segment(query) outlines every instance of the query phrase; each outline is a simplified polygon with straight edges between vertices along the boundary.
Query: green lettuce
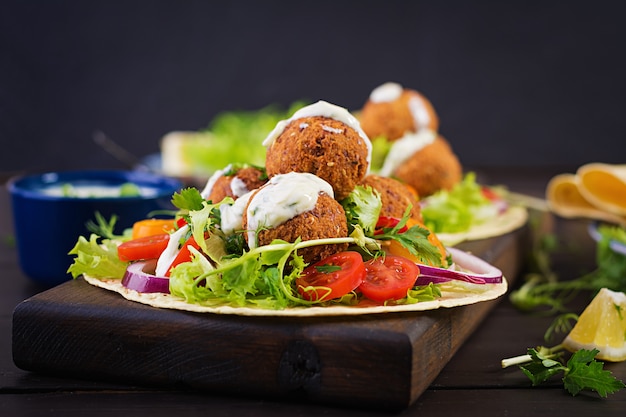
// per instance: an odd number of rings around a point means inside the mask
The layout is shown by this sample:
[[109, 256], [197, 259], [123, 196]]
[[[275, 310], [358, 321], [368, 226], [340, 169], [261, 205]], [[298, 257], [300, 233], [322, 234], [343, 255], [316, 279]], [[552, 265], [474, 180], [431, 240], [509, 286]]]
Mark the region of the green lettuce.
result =
[[483, 222], [487, 219], [496, 215], [498, 210], [482, 192], [482, 187], [476, 183], [475, 173], [471, 172], [466, 174], [462, 181], [457, 184], [450, 190], [441, 190], [423, 200], [422, 215], [426, 226], [436, 233], [455, 233], [467, 231], [470, 227]]
[[76, 244], [68, 254], [75, 255], [74, 261], [67, 271], [75, 278], [83, 274], [98, 278], [103, 278], [122, 279], [125, 273], [128, 263], [119, 260], [117, 252], [117, 244], [113, 241], [109, 239], [104, 239], [98, 243], [99, 236], [95, 234], [91, 234], [89, 240], [82, 236], [80, 236]]

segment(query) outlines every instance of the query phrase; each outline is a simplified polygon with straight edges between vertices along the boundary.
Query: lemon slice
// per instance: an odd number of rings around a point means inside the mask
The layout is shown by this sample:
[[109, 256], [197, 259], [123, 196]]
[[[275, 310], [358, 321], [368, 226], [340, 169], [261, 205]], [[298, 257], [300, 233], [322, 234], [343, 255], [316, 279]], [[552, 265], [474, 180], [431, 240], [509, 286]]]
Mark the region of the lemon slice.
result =
[[601, 352], [596, 356], [597, 359], [616, 362], [626, 360], [626, 294], [622, 292], [615, 292], [603, 287], [581, 314], [575, 326], [563, 341], [563, 346], [570, 351], [576, 351], [580, 349], [597, 349]]

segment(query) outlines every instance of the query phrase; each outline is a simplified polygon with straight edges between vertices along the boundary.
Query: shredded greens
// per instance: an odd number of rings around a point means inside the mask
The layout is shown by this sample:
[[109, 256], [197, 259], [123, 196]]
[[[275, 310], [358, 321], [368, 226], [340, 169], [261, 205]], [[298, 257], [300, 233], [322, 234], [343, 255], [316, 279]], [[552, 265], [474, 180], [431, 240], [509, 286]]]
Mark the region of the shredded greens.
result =
[[482, 193], [482, 188], [476, 181], [476, 174], [468, 171], [461, 182], [457, 183], [451, 190], [441, 190], [423, 200], [421, 211], [424, 218], [424, 224], [436, 233], [456, 233], [466, 231], [471, 227], [497, 215], [499, 209]]
[[198, 132], [198, 140], [186, 142], [182, 148], [183, 159], [189, 163], [197, 172], [211, 173], [223, 167], [224, 160], [233, 163], [248, 163], [261, 166], [265, 161], [265, 149], [262, 144], [263, 140], [279, 121], [287, 118], [297, 110], [306, 105], [306, 101], [296, 101], [286, 110], [274, 105], [251, 111], [228, 111], [220, 113], [213, 118], [207, 128]]

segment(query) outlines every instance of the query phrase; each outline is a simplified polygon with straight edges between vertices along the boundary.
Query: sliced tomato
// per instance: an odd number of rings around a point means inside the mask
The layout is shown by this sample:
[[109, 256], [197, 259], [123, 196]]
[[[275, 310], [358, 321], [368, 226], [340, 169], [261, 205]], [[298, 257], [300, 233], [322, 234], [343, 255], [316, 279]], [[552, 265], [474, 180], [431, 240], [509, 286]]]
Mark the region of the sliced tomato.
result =
[[349, 251], [343, 251], [335, 254], [305, 268], [301, 275], [296, 280], [297, 290], [304, 299], [311, 301], [324, 301], [341, 297], [356, 289], [361, 283], [365, 277], [365, 267], [360, 253]]
[[481, 192], [484, 197], [491, 201], [496, 201], [501, 199], [499, 195], [493, 190], [490, 188], [486, 186], [482, 186], [481, 188]]
[[413, 287], [420, 271], [418, 266], [410, 260], [400, 256], [388, 255], [386, 256], [373, 259], [365, 263], [366, 276], [359, 288], [363, 295], [369, 299], [374, 301], [381, 302], [400, 299], [405, 297], [409, 289]]
[[182, 246], [180, 250], [165, 274], [166, 278], [170, 276], [170, 272], [172, 268], [184, 262], [188, 262], [192, 259], [192, 255], [189, 247], [191, 246], [198, 250], [199, 250], [199, 245], [193, 237], [194, 236], [190, 236], [186, 242]]
[[168, 245], [170, 235], [166, 233], [156, 235], [143, 237], [126, 241], [118, 246], [118, 255], [119, 259], [125, 262], [132, 261], [158, 258]]
[[176, 224], [174, 219], [144, 219], [133, 224], [132, 233], [132, 238], [136, 239], [147, 236], [159, 235], [161, 234], [170, 232], [174, 230]]
[[[400, 219], [394, 217], [384, 216], [380, 216], [375, 227], [375, 231], [374, 234], [376, 235], [384, 233], [383, 229], [388, 228], [390, 229], [396, 226], [400, 221]], [[404, 233], [409, 228], [405, 225], [400, 230], [399, 228], [398, 233]]]

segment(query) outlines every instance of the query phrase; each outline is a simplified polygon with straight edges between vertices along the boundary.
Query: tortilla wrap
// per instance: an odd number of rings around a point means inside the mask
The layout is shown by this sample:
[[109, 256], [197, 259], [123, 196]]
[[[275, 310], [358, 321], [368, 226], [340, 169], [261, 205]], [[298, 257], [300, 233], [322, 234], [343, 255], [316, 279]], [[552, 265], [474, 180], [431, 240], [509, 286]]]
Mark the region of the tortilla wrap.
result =
[[432, 301], [425, 301], [412, 304], [387, 306], [377, 305], [367, 302], [354, 306], [346, 306], [342, 305], [332, 306], [297, 307], [276, 310], [248, 307], [235, 307], [227, 305], [211, 306], [187, 303], [182, 298], [162, 293], [140, 293], [122, 286], [121, 280], [111, 279], [100, 279], [84, 276], [85, 280], [92, 285], [119, 293], [128, 300], [160, 308], [206, 313], [247, 316], [286, 317], [311, 317], [359, 315], [381, 313], [426, 311], [441, 308], [448, 308], [472, 304], [495, 299], [506, 293], [509, 285], [504, 277], [501, 284], [483, 284], [486, 291], [479, 293], [469, 293], [465, 291], [448, 291], [442, 292], [442, 297]]
[[509, 233], [522, 227], [526, 224], [528, 217], [528, 212], [525, 207], [517, 206], [509, 206], [506, 211], [483, 223], [473, 226], [468, 230], [464, 232], [454, 233], [437, 233], [437, 236], [444, 246], [454, 246], [464, 241], [484, 239], [503, 235]]
[[565, 218], [586, 218], [600, 220], [626, 226], [626, 165], [612, 165], [595, 163], [581, 166], [576, 174], [558, 174], [550, 180], [546, 189], [546, 198], [551, 211]]

